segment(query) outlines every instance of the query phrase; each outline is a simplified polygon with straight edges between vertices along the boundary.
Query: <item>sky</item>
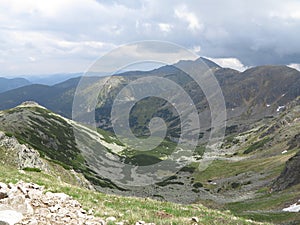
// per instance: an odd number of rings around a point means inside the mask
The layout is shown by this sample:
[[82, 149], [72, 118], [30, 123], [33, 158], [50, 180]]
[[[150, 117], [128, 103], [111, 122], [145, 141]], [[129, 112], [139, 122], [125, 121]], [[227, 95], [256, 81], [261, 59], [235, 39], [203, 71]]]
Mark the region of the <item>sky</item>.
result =
[[230, 67], [241, 71], [253, 66], [268, 64], [285, 64], [300, 70], [300, 1], [296, 0], [225, 0], [191, 0], [187, 1], [171, 0], [138, 0], [134, 1], [126, 0], [107, 1], [101, 0], [28, 0], [24, 1], [16, 0], [0, 0], [0, 76], [13, 76], [27, 74], [43, 74], [81, 72], [86, 70], [97, 59], [120, 45], [137, 41], [150, 40], [161, 40], [175, 43], [188, 49], [201, 56], [207, 57], [225, 67]]

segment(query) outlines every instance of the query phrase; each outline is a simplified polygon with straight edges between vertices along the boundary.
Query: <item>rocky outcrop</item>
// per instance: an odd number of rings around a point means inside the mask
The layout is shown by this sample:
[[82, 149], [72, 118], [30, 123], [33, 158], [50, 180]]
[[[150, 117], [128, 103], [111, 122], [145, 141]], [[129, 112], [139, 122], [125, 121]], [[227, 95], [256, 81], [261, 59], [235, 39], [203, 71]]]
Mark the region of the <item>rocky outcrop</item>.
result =
[[[0, 182], [0, 225], [66, 225], [64, 224], [73, 225], [105, 225], [110, 224], [123, 225], [129, 223], [124, 221], [118, 222], [116, 218], [112, 216], [106, 218], [105, 220], [101, 218], [92, 215], [92, 210], [87, 211], [83, 209], [80, 203], [64, 193], [57, 193], [47, 192], [43, 187], [33, 183], [27, 183], [20, 181], [16, 184], [5, 184]], [[138, 225], [156, 225], [153, 223], [147, 223], [141, 220], [133, 224]]]
[[0, 131], [0, 146], [4, 152], [1, 154], [11, 155], [10, 160], [12, 164], [18, 167], [18, 169], [31, 168], [37, 168], [44, 171], [48, 171], [50, 169], [49, 168], [46, 162], [45, 162], [40, 158], [40, 154], [34, 149], [33, 149], [26, 145], [22, 144], [20, 144], [16, 138], [12, 136], [12, 137], [7, 136], [4, 132]]
[[33, 225], [46, 225], [50, 224], [54, 225], [63, 224], [69, 224], [78, 225], [82, 224], [97, 225], [102, 225], [106, 224], [105, 220], [95, 217], [84, 210], [79, 202], [73, 199], [69, 196], [63, 193], [56, 193], [48, 192], [44, 193], [44, 188], [32, 183], [25, 183], [21, 181], [15, 185], [11, 184], [7, 185], [3, 183], [0, 183], [0, 224]]
[[287, 161], [286, 164], [285, 168], [281, 174], [276, 180], [273, 185], [273, 189], [274, 191], [278, 191], [283, 190], [289, 187], [296, 185], [300, 183], [300, 150], [298, 153]]

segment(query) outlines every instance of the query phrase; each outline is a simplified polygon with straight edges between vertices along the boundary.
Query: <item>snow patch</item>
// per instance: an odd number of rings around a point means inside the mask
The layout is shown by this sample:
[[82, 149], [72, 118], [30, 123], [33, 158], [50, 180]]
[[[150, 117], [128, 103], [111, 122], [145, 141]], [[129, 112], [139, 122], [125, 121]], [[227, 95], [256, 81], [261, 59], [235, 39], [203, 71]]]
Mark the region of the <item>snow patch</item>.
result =
[[[299, 205], [296, 203], [293, 204], [286, 208], [282, 209], [282, 211], [289, 212], [300, 212], [300, 205]], [[298, 203], [300, 203], [300, 200], [298, 200]]]
[[285, 106], [278, 106], [277, 110], [275, 111], [279, 112], [281, 110], [285, 108]]

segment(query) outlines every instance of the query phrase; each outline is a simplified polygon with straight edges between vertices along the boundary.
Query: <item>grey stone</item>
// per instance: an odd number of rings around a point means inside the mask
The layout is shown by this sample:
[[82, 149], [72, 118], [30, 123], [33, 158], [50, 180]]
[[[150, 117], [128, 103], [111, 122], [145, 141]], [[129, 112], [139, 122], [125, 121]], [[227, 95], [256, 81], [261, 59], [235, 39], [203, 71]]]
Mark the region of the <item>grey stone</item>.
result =
[[[0, 221], [4, 221], [9, 224], [24, 225], [46, 225], [51, 224], [55, 225], [64, 224], [72, 224], [77, 225], [81, 224], [100, 225], [106, 225], [106, 223], [103, 219], [89, 215], [82, 207], [79, 202], [78, 202], [71, 197], [63, 193], [54, 193], [48, 192], [44, 195], [43, 187], [30, 183], [25, 183], [21, 181], [16, 184], [9, 184], [9, 193], [7, 198], [0, 200]], [[115, 217], [111, 217], [109, 221], [114, 221]], [[6, 187], [3, 184], [1, 186]]]
[[8, 196], [7, 192], [4, 192], [0, 191], [0, 199], [3, 199], [8, 197]]
[[10, 225], [10, 224], [4, 221], [1, 221], [0, 219], [0, 225]]
[[197, 217], [193, 217], [190, 219], [194, 222], [198, 223], [199, 222], [199, 218]]

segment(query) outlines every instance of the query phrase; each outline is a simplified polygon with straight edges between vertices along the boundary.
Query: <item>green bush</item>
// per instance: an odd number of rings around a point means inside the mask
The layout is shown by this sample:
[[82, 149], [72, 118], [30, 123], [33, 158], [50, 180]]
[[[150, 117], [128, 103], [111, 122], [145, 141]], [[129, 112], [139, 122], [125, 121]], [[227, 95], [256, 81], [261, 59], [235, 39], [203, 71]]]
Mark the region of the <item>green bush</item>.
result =
[[22, 169], [25, 171], [34, 172], [41, 172], [41, 169], [37, 168], [26, 167]]
[[14, 135], [13, 134], [9, 132], [5, 132], [5, 135], [8, 137], [13, 137]]
[[266, 138], [264, 139], [263, 139], [254, 143], [247, 148], [244, 152], [244, 154], [248, 154], [254, 151], [259, 148], [263, 147], [267, 142], [271, 140], [270, 138]]

